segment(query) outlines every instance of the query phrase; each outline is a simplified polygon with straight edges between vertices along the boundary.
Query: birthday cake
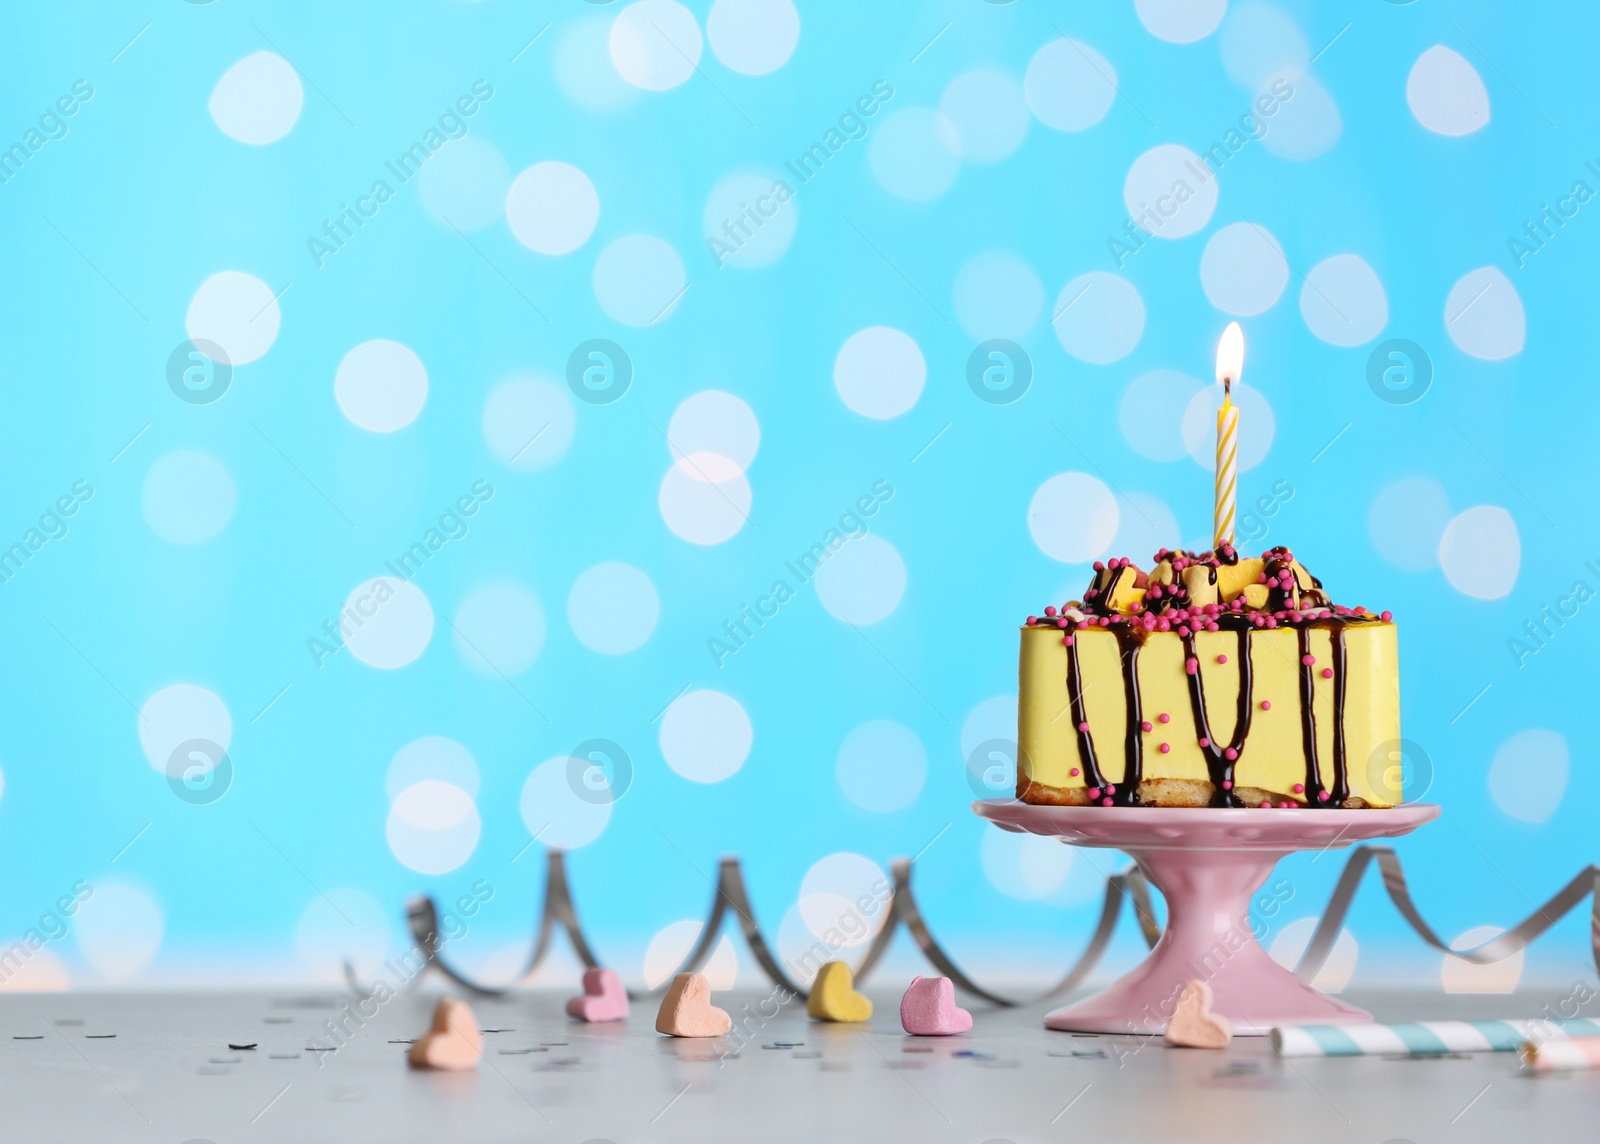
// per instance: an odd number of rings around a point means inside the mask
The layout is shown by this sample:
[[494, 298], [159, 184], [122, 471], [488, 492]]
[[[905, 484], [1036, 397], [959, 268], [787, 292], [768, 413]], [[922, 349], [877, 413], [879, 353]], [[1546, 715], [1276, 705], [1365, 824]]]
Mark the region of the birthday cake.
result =
[[1317, 579], [1284, 547], [1247, 559], [1224, 543], [1207, 553], [1161, 550], [1148, 573], [1124, 558], [1094, 563], [1095, 575], [1082, 598], [1029, 617], [1021, 630], [1017, 798], [1034, 804], [1179, 807], [1382, 808], [1401, 802], [1401, 772], [1392, 749], [1400, 734], [1396, 628], [1389, 613], [1333, 605]]

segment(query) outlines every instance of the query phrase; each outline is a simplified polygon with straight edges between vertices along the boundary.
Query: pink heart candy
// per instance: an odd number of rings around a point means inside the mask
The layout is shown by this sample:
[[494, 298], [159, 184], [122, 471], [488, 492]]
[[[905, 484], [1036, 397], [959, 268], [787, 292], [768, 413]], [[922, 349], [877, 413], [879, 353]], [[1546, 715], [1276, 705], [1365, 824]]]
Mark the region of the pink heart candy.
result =
[[623, 1020], [629, 1016], [629, 1002], [627, 994], [618, 974], [612, 970], [595, 967], [586, 969], [583, 976], [584, 993], [569, 1000], [565, 1009], [571, 1017], [590, 1023]]
[[906, 1032], [915, 1035], [943, 1036], [968, 1032], [974, 1026], [971, 1014], [955, 1004], [953, 983], [946, 977], [926, 978], [918, 976], [912, 982], [902, 999], [900, 1007], [901, 1023]]

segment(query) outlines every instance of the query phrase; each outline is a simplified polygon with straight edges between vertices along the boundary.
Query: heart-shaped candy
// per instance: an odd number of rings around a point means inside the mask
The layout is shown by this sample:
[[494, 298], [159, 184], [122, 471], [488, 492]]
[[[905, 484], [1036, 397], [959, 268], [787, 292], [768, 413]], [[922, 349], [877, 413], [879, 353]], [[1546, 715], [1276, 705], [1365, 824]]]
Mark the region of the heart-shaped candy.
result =
[[430, 1030], [413, 1044], [407, 1056], [411, 1067], [446, 1070], [467, 1070], [475, 1068], [482, 1054], [482, 1037], [475, 1016], [465, 1003], [455, 998], [447, 997], [440, 1000], [434, 1012]]
[[571, 1017], [587, 1022], [603, 1022], [623, 1020], [629, 1016], [629, 1002], [627, 994], [618, 974], [613, 970], [596, 967], [585, 969], [582, 980], [584, 993], [569, 1000], [565, 1009]]
[[1174, 1012], [1168, 1020], [1165, 1036], [1165, 1041], [1173, 1046], [1213, 1049], [1224, 1049], [1232, 1038], [1231, 1023], [1224, 1017], [1211, 1012], [1213, 996], [1210, 986], [1203, 981], [1193, 980], [1182, 986]]
[[711, 990], [707, 978], [700, 973], [681, 973], [676, 976], [663, 999], [656, 1021], [656, 1031], [670, 1036], [696, 1038], [721, 1036], [731, 1031], [732, 1021], [728, 1013], [712, 1005], [710, 1001]]
[[807, 1002], [807, 1011], [810, 1017], [824, 1021], [852, 1023], [864, 1022], [870, 1019], [873, 1009], [871, 1001], [853, 989], [853, 975], [848, 965], [841, 961], [830, 961], [823, 965], [813, 983]]
[[902, 999], [900, 1009], [901, 1023], [906, 1032], [915, 1035], [943, 1036], [968, 1032], [974, 1026], [971, 1014], [955, 1004], [953, 982], [946, 977], [926, 978], [918, 976], [912, 982]]

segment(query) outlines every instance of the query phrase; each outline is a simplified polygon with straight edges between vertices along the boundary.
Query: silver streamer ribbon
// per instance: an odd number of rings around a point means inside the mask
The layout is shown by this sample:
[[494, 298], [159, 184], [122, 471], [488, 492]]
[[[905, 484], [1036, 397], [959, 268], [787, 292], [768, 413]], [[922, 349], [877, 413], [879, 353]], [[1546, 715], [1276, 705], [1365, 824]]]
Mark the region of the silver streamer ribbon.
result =
[[[1521, 952], [1583, 900], [1591, 896], [1591, 947], [1596, 970], [1600, 975], [1600, 866], [1587, 866], [1521, 924], [1470, 950], [1452, 950], [1428, 924], [1413, 903], [1398, 856], [1389, 847], [1361, 846], [1351, 854], [1295, 972], [1302, 980], [1311, 981], [1326, 962], [1350, 909], [1366, 868], [1376, 859], [1387, 894], [1406, 921], [1424, 942], [1449, 956], [1478, 965], [1497, 962]], [[1059, 982], [1039, 997], [1023, 1000], [1004, 997], [977, 984], [940, 945], [923, 918], [912, 887], [912, 860], [900, 858], [891, 861], [893, 888], [887, 916], [853, 975], [858, 982], [866, 979], [887, 952], [902, 925], [927, 961], [963, 991], [1001, 1007], [1031, 1004], [1067, 994], [1082, 984], [1100, 961], [1115, 934], [1125, 897], [1131, 901], [1141, 937], [1152, 948], [1162, 935], [1152, 907], [1149, 884], [1136, 865], [1108, 879], [1097, 925], [1084, 951]], [[532, 978], [548, 955], [557, 927], [564, 929], [581, 964], [591, 968], [601, 966], [582, 930], [570, 892], [563, 851], [550, 851], [547, 860], [544, 904], [532, 951], [522, 970], [508, 983], [497, 986], [476, 982], [450, 966], [441, 955], [437, 908], [431, 897], [417, 897], [407, 904], [408, 927], [426, 965], [467, 990], [483, 996], [502, 996]], [[655, 991], [629, 994], [637, 999], [664, 991], [677, 973], [700, 971], [709, 962], [730, 910], [754, 959], [772, 983], [802, 997], [807, 993], [786, 973], [756, 921], [738, 857], [722, 859], [710, 911], [695, 948]], [[354, 991], [365, 994], [349, 961], [344, 962], [345, 979]]]
[[1590, 945], [1596, 972], [1600, 975], [1600, 866], [1585, 866], [1560, 890], [1515, 927], [1470, 950], [1456, 950], [1447, 945], [1427, 923], [1413, 902], [1398, 855], [1390, 847], [1362, 846], [1352, 852], [1306, 950], [1294, 972], [1304, 980], [1312, 980], [1330, 955], [1366, 869], [1374, 859], [1378, 864], [1388, 896], [1407, 923], [1426, 944], [1450, 956], [1477, 965], [1496, 963], [1524, 950], [1589, 895], [1591, 899]]

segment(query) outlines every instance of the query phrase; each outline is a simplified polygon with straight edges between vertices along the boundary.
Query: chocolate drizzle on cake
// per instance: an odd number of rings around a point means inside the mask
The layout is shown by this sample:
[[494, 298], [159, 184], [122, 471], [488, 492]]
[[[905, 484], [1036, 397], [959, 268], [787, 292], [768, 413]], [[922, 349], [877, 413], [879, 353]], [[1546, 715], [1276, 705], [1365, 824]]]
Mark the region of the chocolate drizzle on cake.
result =
[[[1235, 725], [1230, 743], [1225, 747], [1219, 745], [1210, 727], [1194, 634], [1182, 636], [1188, 668], [1189, 692], [1195, 725], [1201, 738], [1210, 779], [1214, 788], [1211, 805], [1215, 807], [1235, 807], [1241, 805], [1233, 791], [1235, 768], [1247, 741], [1253, 710], [1253, 674], [1251, 637], [1252, 628], [1246, 626], [1238, 628], [1239, 684]], [[1131, 688], [1137, 690], [1136, 681]]]
[[1085, 781], [1092, 788], [1099, 788], [1104, 784], [1099, 770], [1091, 734], [1088, 728], [1087, 717], [1084, 704], [1077, 644], [1075, 637], [1066, 646], [1068, 666], [1067, 684], [1070, 704], [1070, 714], [1076, 731]]
[[1144, 641], [1129, 631], [1118, 630], [1117, 638], [1126, 699], [1126, 746], [1124, 779], [1113, 795], [1115, 805], [1138, 805], [1138, 788], [1142, 778], [1143, 758], [1142, 702], [1137, 674], [1138, 657]]
[[[1344, 728], [1347, 673], [1345, 630], [1349, 625], [1390, 621], [1390, 615], [1332, 605], [1321, 584], [1284, 546], [1271, 549], [1258, 558], [1245, 560], [1228, 544], [1212, 554], [1162, 550], [1148, 575], [1125, 558], [1095, 564], [1095, 575], [1081, 602], [1045, 609], [1045, 617], [1029, 617], [1029, 624], [1060, 629], [1067, 654], [1067, 688], [1085, 784], [1092, 804], [1137, 806], [1144, 767], [1144, 722], [1138, 672], [1140, 653], [1150, 634], [1173, 631], [1182, 641], [1193, 720], [1213, 790], [1212, 807], [1244, 806], [1236, 793], [1235, 773], [1247, 745], [1255, 706], [1252, 637], [1257, 630], [1295, 629], [1300, 660], [1299, 701], [1306, 770], [1301, 806], [1338, 809], [1351, 797]], [[1109, 785], [1097, 759], [1084, 701], [1077, 632], [1104, 629], [1116, 638], [1125, 695], [1125, 764], [1122, 782]], [[1196, 639], [1199, 631], [1237, 633], [1238, 706], [1229, 743], [1220, 744], [1211, 729]], [[1331, 680], [1333, 698], [1332, 783], [1322, 782], [1315, 703], [1316, 666], [1311, 646], [1312, 630], [1329, 631], [1333, 662], [1322, 673]]]

